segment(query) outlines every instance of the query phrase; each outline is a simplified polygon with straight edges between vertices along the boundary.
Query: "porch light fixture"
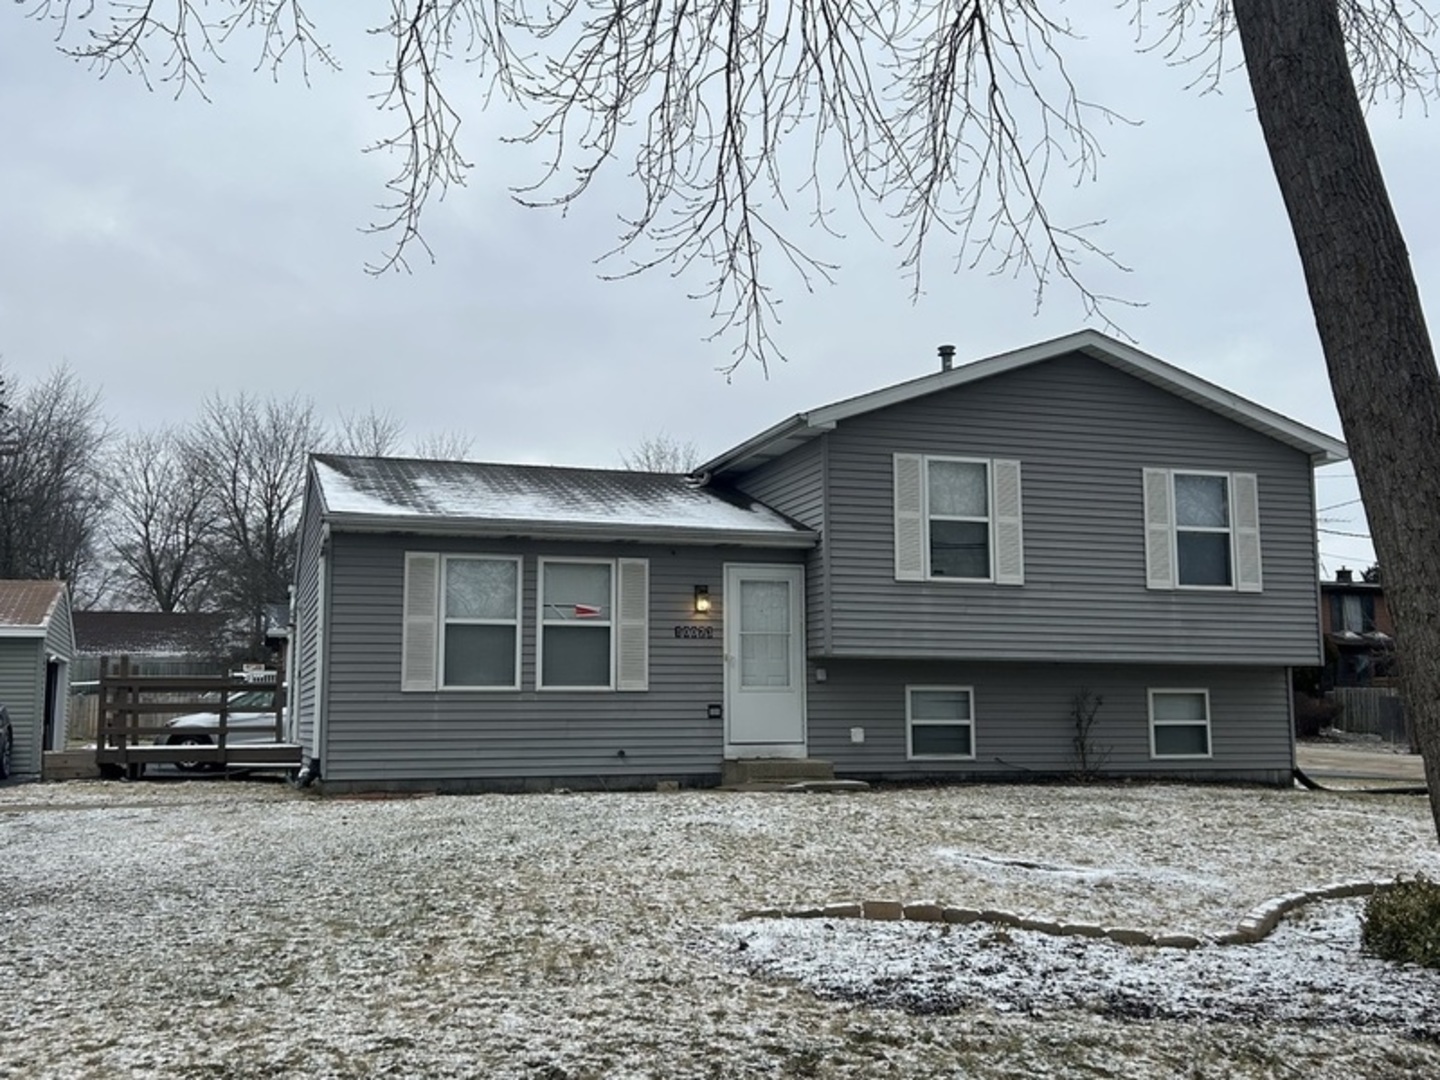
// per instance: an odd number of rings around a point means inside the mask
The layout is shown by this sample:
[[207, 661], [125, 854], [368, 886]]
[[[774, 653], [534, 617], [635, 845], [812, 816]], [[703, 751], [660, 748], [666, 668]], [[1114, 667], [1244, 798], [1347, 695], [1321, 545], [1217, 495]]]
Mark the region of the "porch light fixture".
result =
[[708, 591], [708, 586], [704, 585], [696, 585], [694, 588], [694, 612], [698, 615], [708, 614], [711, 609], [711, 601]]

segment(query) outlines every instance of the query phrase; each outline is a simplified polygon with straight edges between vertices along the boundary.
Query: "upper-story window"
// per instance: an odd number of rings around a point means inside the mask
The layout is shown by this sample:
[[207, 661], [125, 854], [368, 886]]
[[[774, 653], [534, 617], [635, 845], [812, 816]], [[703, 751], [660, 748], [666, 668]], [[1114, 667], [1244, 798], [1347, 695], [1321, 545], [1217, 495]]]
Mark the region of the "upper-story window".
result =
[[1151, 589], [1206, 589], [1248, 591], [1261, 591], [1261, 558], [1258, 505], [1258, 483], [1255, 474], [1180, 470], [1144, 469], [1143, 478], [1145, 511], [1147, 584]]
[[942, 580], [1023, 584], [1020, 462], [1000, 459], [979, 459], [929, 455], [895, 454], [894, 458], [895, 574], [897, 580]]

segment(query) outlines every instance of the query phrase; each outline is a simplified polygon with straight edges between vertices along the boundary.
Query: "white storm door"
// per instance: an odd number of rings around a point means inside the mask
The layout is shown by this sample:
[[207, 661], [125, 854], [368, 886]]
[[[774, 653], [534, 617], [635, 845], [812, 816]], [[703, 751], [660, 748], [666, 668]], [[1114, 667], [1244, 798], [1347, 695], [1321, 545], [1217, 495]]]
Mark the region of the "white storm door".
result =
[[803, 567], [777, 566], [732, 564], [725, 567], [724, 616], [726, 756], [803, 756], [805, 752], [805, 662], [803, 616]]

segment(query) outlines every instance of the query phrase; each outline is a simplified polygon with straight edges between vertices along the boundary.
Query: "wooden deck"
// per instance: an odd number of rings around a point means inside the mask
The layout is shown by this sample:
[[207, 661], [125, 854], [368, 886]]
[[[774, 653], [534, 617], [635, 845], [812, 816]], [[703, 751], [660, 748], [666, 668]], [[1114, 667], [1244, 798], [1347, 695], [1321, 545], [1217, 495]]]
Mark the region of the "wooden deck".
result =
[[[299, 769], [302, 764], [302, 746], [284, 739], [283, 726], [285, 691], [276, 672], [251, 676], [133, 676], [124, 657], [114, 665], [105, 661], [100, 682], [95, 759], [103, 774], [141, 777], [148, 765], [164, 765], [200, 769]], [[273, 713], [273, 724], [234, 726], [230, 714], [240, 710], [233, 703], [239, 695], [252, 695], [269, 690], [269, 702], [261, 708], [245, 707], [243, 711]], [[215, 723], [176, 729], [165, 722], [175, 717], [199, 713], [213, 714]], [[193, 741], [181, 745], [176, 741], [182, 737]]]

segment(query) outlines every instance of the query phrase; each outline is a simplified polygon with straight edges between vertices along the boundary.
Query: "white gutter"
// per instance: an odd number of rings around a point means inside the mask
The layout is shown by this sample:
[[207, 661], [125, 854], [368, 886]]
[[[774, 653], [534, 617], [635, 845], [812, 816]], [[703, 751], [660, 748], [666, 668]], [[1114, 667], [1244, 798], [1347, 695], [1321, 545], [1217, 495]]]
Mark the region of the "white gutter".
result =
[[331, 513], [325, 524], [327, 539], [331, 526], [346, 532], [400, 532], [419, 535], [459, 535], [475, 537], [635, 542], [668, 545], [730, 546], [807, 549], [818, 545], [819, 535], [807, 529], [714, 529], [643, 525], [609, 525], [578, 522], [560, 522], [463, 518], [438, 519], [417, 515], [374, 515]]

